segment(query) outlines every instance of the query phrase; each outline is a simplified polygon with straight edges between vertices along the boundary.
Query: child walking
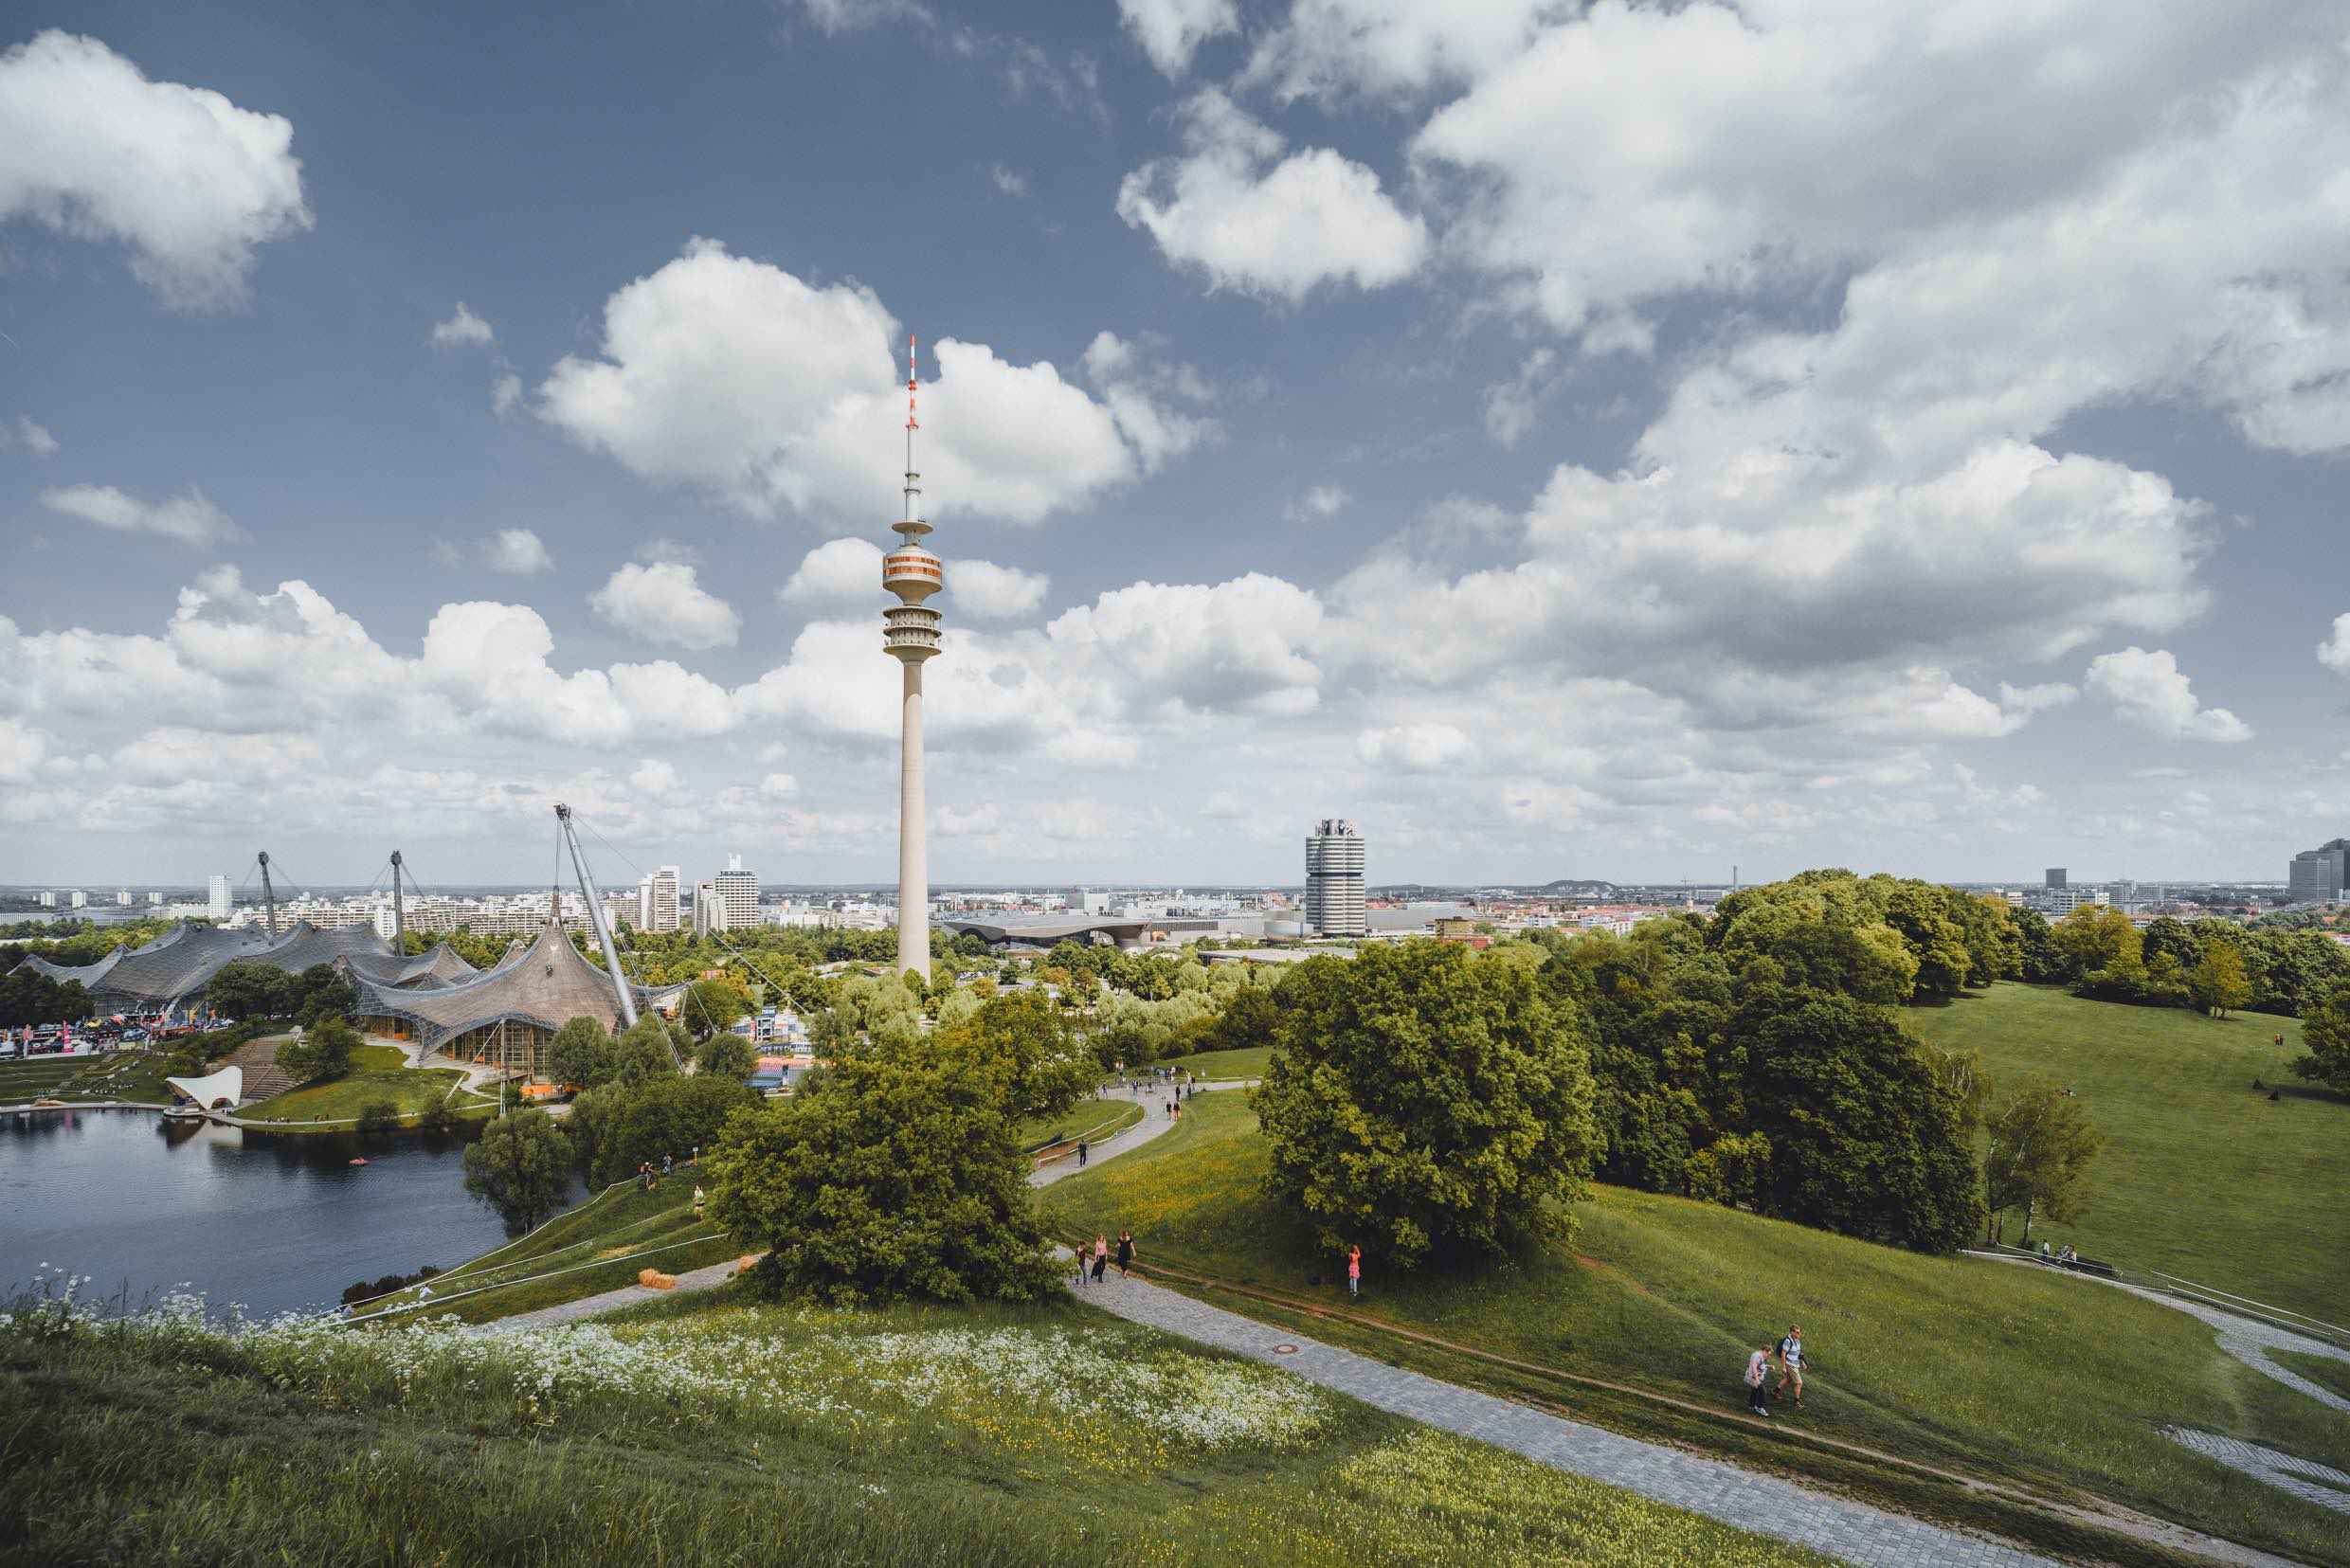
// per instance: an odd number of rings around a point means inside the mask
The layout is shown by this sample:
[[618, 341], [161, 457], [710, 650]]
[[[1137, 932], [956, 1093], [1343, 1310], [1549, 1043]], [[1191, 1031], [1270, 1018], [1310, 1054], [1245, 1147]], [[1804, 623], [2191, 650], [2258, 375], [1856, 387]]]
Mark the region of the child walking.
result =
[[1351, 1298], [1358, 1298], [1362, 1270], [1362, 1252], [1359, 1245], [1350, 1247], [1347, 1263], [1348, 1292]]

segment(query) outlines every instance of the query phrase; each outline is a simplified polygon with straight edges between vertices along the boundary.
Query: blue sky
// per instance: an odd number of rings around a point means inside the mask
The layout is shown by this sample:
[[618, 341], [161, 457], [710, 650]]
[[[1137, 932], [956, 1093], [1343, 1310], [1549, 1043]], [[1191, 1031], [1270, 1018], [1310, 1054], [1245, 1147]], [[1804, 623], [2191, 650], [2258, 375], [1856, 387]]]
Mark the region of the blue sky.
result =
[[561, 797], [641, 861], [713, 868], [732, 849], [774, 881], [888, 876], [895, 844], [894, 668], [878, 650], [875, 554], [895, 512], [905, 332], [923, 333], [925, 495], [949, 574], [948, 654], [931, 666], [934, 877], [952, 880], [1296, 879], [1299, 837], [1322, 814], [1358, 820], [1382, 879], [1758, 876], [1824, 862], [1986, 880], [2067, 863], [2083, 874], [2277, 876], [2288, 853], [2350, 829], [2343, 729], [2350, 640], [2339, 461], [2350, 436], [2350, 194], [2309, 177], [2350, 155], [2350, 53], [2331, 8], [2276, 2], [2227, 19], [2096, 4], [1945, 8], [1189, 0], [978, 8], [717, 2], [687, 7], [15, 6], [0, 24], [0, 881], [190, 880], [272, 852], [315, 881], [365, 880], [394, 842], [439, 881], [538, 878]]

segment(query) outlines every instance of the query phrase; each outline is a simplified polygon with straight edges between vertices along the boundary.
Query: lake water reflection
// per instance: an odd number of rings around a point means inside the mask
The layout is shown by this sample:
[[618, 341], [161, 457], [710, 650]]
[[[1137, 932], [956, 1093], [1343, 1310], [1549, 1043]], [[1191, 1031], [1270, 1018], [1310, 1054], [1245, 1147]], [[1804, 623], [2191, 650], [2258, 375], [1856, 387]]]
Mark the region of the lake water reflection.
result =
[[334, 1305], [349, 1283], [432, 1264], [445, 1269], [505, 1239], [499, 1221], [461, 1188], [461, 1136], [422, 1133], [378, 1138], [258, 1133], [134, 1111], [77, 1110], [0, 1117], [0, 1287], [28, 1283], [38, 1266], [93, 1276], [87, 1290], [110, 1295], [127, 1282], [134, 1299], [190, 1283], [217, 1309], [234, 1300], [254, 1315]]

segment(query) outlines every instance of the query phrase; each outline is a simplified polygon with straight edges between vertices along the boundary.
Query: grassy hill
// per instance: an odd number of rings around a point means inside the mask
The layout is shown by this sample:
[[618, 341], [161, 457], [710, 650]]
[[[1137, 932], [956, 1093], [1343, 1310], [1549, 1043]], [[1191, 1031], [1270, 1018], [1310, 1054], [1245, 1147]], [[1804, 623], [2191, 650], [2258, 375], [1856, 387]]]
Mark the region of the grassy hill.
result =
[[745, 1306], [719, 1297], [663, 1303], [626, 1321], [508, 1337], [308, 1326], [230, 1337], [189, 1318], [74, 1326], [11, 1303], [0, 1339], [0, 1561], [418, 1564], [553, 1562], [1098, 1564], [1109, 1561], [1515, 1567], [1569, 1560], [1615, 1568], [1817, 1568], [1824, 1559], [1383, 1415], [1251, 1362], [1206, 1353], [1074, 1307], [847, 1313]]
[[403, 1118], [412, 1120], [431, 1106], [449, 1102], [452, 1109], [473, 1109], [480, 1103], [452, 1092], [464, 1076], [456, 1069], [414, 1069], [405, 1066], [406, 1054], [396, 1046], [359, 1045], [353, 1052], [353, 1070], [342, 1077], [307, 1084], [237, 1111], [241, 1119], [268, 1123], [355, 1121], [370, 1105], [388, 1104]]
[[[1602, 1188], [1583, 1206], [1575, 1251], [1540, 1250], [1505, 1263], [1395, 1279], [1369, 1257], [1360, 1321], [1317, 1314], [1347, 1310], [1336, 1268], [1261, 1191], [1264, 1148], [1240, 1094], [1203, 1095], [1178, 1127], [1153, 1144], [1044, 1191], [1047, 1223], [1064, 1236], [1133, 1227], [1146, 1271], [1168, 1265], [1218, 1283], [1164, 1281], [1397, 1363], [1560, 1406], [1618, 1428], [1799, 1470], [1916, 1511], [2033, 1540], [2050, 1549], [2127, 1558], [2116, 1545], [2049, 1515], [1922, 1471], [1927, 1466], [2064, 1503], [2106, 1496], [2156, 1516], [2323, 1563], [2350, 1563], [2340, 1517], [2251, 1482], [2167, 1440], [2164, 1426], [2187, 1424], [2340, 1465], [2350, 1459], [2350, 1420], [2221, 1355], [2209, 1329], [2181, 1314], [2075, 1276], [1985, 1261], [1921, 1256], [1690, 1200]], [[1749, 1348], [1783, 1332], [1799, 1320], [1817, 1363], [1807, 1413], [1784, 1409], [1767, 1431], [1738, 1420], [1737, 1374]], [[1446, 1345], [1510, 1356], [1534, 1367], [1505, 1366]], [[1858, 1444], [1878, 1457], [1826, 1446]]]
[[102, 1055], [45, 1055], [0, 1062], [0, 1104], [28, 1104], [41, 1098], [55, 1098], [70, 1104], [115, 1101], [158, 1105], [170, 1104], [171, 1093], [163, 1082], [167, 1068], [164, 1056], [121, 1053]]
[[[2165, 1271], [2257, 1300], [2343, 1323], [2350, 1285], [2350, 1102], [2291, 1079], [2285, 1064], [2302, 1054], [2298, 1021], [2248, 1013], [2218, 1020], [2187, 1012], [2082, 1000], [2053, 988], [2006, 983], [1908, 1015], [1922, 1033], [1945, 1049], [1978, 1049], [2003, 1086], [2036, 1071], [2073, 1090], [2108, 1141], [2092, 1172], [2097, 1191], [2085, 1217], [2040, 1233], [2132, 1268]], [[2252, 1087], [2255, 1078], [2282, 1090], [2277, 1101]]]
[[430, 1303], [429, 1316], [453, 1315], [467, 1323], [481, 1323], [615, 1289], [634, 1283], [640, 1271], [650, 1266], [669, 1274], [722, 1261], [740, 1252], [714, 1224], [692, 1217], [696, 1170], [682, 1165], [647, 1192], [629, 1182], [608, 1188], [513, 1242], [477, 1257], [427, 1282], [428, 1298], [413, 1288], [359, 1307], [364, 1313], [411, 1317], [404, 1308]]

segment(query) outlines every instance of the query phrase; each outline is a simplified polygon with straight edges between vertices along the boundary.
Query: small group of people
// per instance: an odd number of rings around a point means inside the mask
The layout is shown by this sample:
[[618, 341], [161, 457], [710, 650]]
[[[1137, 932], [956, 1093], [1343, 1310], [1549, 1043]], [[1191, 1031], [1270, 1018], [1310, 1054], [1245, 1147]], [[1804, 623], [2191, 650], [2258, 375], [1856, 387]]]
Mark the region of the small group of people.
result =
[[2079, 1255], [2074, 1248], [2069, 1244], [2060, 1249], [2052, 1250], [2051, 1242], [2044, 1238], [2040, 1250], [2041, 1261], [2045, 1264], [2052, 1264], [2071, 1267], [2079, 1264]]
[[1105, 1234], [1098, 1234], [1089, 1252], [1081, 1246], [1077, 1251], [1078, 1272], [1077, 1281], [1081, 1286], [1089, 1281], [1096, 1286], [1105, 1282], [1107, 1270], [1113, 1257], [1122, 1278], [1129, 1277], [1138, 1253], [1130, 1230], [1121, 1230], [1115, 1244], [1114, 1253]]
[[[1803, 1373], [1807, 1362], [1799, 1326], [1791, 1323], [1788, 1333], [1774, 1345], [1766, 1342], [1750, 1354], [1744, 1379], [1748, 1392], [1749, 1409], [1753, 1414], [1766, 1417], [1770, 1415], [1769, 1403], [1792, 1386], [1796, 1409], [1803, 1409]], [[1775, 1387], [1769, 1385], [1769, 1374], [1775, 1358], [1781, 1374]]]

